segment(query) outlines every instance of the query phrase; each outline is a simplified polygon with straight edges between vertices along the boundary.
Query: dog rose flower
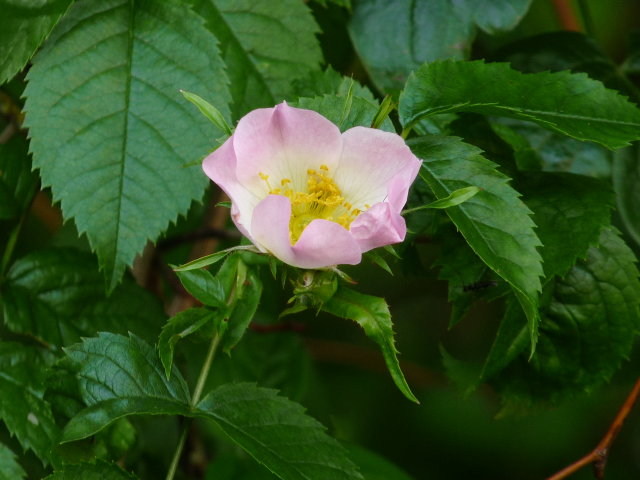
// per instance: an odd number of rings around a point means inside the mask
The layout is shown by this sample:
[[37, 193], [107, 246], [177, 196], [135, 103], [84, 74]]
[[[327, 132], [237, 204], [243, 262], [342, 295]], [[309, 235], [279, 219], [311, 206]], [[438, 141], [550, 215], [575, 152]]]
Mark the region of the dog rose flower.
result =
[[238, 229], [260, 249], [293, 266], [311, 269], [343, 264], [359, 264], [363, 252], [386, 245], [401, 242], [407, 232], [401, 212], [406, 202], [409, 188], [417, 175], [421, 163], [398, 135], [371, 128], [354, 127], [341, 134], [337, 126], [316, 112], [292, 107], [282, 103], [273, 108], [258, 109], [249, 113], [240, 120], [234, 133], [226, 142], [203, 160], [203, 170], [232, 199], [231, 216]]

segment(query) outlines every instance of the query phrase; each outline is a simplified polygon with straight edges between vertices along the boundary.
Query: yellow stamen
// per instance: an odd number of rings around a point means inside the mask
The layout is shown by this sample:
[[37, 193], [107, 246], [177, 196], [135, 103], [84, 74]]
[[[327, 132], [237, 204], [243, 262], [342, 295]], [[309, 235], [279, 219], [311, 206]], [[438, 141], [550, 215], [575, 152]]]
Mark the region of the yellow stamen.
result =
[[319, 171], [312, 169], [307, 169], [307, 183], [305, 191], [296, 191], [289, 186], [293, 181], [287, 177], [280, 180], [281, 188], [272, 188], [269, 182], [269, 176], [259, 172], [259, 176], [267, 185], [269, 194], [283, 195], [290, 199], [292, 207], [291, 217], [289, 226], [291, 243], [295, 244], [308, 224], [315, 219], [322, 219], [336, 222], [348, 230], [352, 221], [361, 213], [361, 209], [354, 209], [351, 203], [345, 201], [340, 190], [333, 180], [329, 175], [329, 168], [325, 165], [319, 165]]

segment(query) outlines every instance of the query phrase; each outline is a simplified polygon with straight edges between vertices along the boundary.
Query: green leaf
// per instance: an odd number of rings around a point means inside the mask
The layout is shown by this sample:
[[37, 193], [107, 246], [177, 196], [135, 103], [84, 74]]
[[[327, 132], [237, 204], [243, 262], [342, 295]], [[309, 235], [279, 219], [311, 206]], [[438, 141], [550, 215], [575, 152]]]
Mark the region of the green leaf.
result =
[[197, 93], [215, 103], [224, 115], [230, 99], [222, 61], [213, 36], [203, 25], [201, 19], [187, 8], [170, 2], [107, 0], [102, 2], [78, 1], [55, 29], [49, 40], [36, 57], [28, 76], [25, 125], [29, 127], [34, 164], [40, 171], [43, 185], [51, 187], [55, 201], [60, 201], [65, 219], [74, 219], [80, 233], [86, 233], [92, 248], [96, 251], [110, 290], [118, 283], [125, 268], [150, 240], [155, 240], [178, 215], [185, 214], [193, 201], [201, 199], [208, 181], [198, 168], [184, 168], [185, 164], [201, 157], [211, 149], [214, 138], [221, 136], [177, 91], [181, 88]]
[[251, 110], [260, 107], [270, 107], [287, 97], [293, 80], [307, 75], [309, 71], [318, 69], [323, 58], [315, 35], [320, 31], [305, 3], [297, 0], [265, 0], [257, 2], [253, 0], [190, 0], [201, 15], [206, 19], [208, 27], [219, 40], [228, 75], [231, 81], [230, 87], [233, 100], [232, 113], [235, 120]]
[[428, 136], [409, 142], [412, 152], [424, 161], [420, 175], [438, 198], [444, 198], [456, 190], [472, 184], [482, 189], [479, 193], [461, 205], [449, 208], [446, 212], [476, 254], [495, 272], [510, 284], [527, 316], [532, 349], [536, 342], [538, 322], [538, 298], [541, 287], [540, 278], [543, 272], [540, 255], [537, 250], [540, 242], [534, 231], [534, 224], [530, 216], [530, 211], [519, 198], [518, 192], [508, 185], [508, 178], [496, 170], [496, 165], [482, 157], [480, 150], [453, 137]]
[[344, 449], [338, 442], [327, 435], [323, 426], [311, 417], [306, 415], [302, 406], [278, 395], [277, 391], [246, 383], [223, 385], [206, 396], [197, 406], [196, 414], [201, 417], [213, 420], [230, 438], [254, 458], [283, 480], [324, 480], [328, 478], [335, 480], [362, 479], [356, 467], [349, 459]]
[[354, 321], [362, 327], [366, 335], [376, 342], [380, 347], [388, 369], [394, 382], [398, 388], [407, 398], [416, 403], [420, 403], [410, 390], [401, 370], [397, 356], [398, 352], [395, 347], [393, 326], [388, 306], [383, 298], [365, 295], [346, 288], [339, 288], [329, 301], [322, 305], [322, 310], [341, 318], [346, 318]]
[[0, 219], [15, 218], [27, 210], [37, 188], [38, 178], [37, 174], [31, 171], [31, 164], [28, 154], [28, 142], [20, 135], [14, 135], [6, 144], [0, 144]]
[[295, 93], [300, 97], [312, 98], [327, 95], [347, 96], [351, 90], [353, 96], [360, 97], [373, 103], [377, 102], [374, 96], [369, 89], [352, 78], [344, 76], [339, 73], [329, 65], [325, 71], [312, 71], [306, 76], [292, 82]]
[[47, 476], [44, 480], [76, 480], [80, 479], [85, 480], [136, 480], [138, 477], [125, 471], [114, 463], [108, 463], [99, 461], [95, 463], [83, 463], [75, 465], [66, 465], [61, 469], [56, 471], [51, 475]]
[[351, 459], [356, 463], [365, 479], [370, 480], [412, 480], [410, 476], [388, 460], [381, 456], [355, 444], [343, 444], [347, 450]]
[[[361, 126], [370, 127], [374, 120], [378, 111], [378, 105], [374, 102], [355, 96], [324, 95], [320, 97], [308, 98], [300, 98], [296, 104], [297, 107], [313, 110], [324, 116], [334, 123], [343, 131], [356, 126]], [[380, 127], [382, 130], [395, 133], [395, 129], [389, 118], [386, 118]]]
[[178, 313], [167, 321], [167, 323], [163, 328], [158, 340], [158, 346], [159, 356], [164, 368], [167, 379], [170, 379], [172, 369], [174, 352], [175, 346], [177, 342], [199, 331], [208, 324], [213, 324], [221, 316], [220, 312], [214, 311], [204, 308], [191, 308]]
[[531, 0], [463, 0], [432, 0], [426, 1], [404, 0], [361, 0], [355, 4], [354, 10], [349, 26], [349, 32], [359, 56], [376, 86], [383, 91], [399, 90], [411, 72], [417, 69], [422, 63], [447, 58], [463, 59], [468, 57], [476, 32], [476, 24], [488, 32], [513, 28], [527, 11]]
[[177, 272], [200, 269], [217, 263], [222, 260], [228, 255], [233, 252], [246, 250], [247, 251], [255, 253], [259, 253], [255, 246], [251, 245], [239, 245], [207, 255], [189, 262], [178, 267], [174, 267], [173, 270]]
[[624, 97], [582, 74], [573, 74], [568, 72], [524, 74], [512, 69], [506, 64], [497, 63], [444, 61], [424, 65], [410, 77], [400, 98], [399, 113], [402, 124], [407, 128], [425, 117], [439, 113], [463, 111], [510, 117], [534, 122], [548, 129], [581, 140], [593, 141], [612, 149], [621, 147], [640, 137], [640, 110]]
[[229, 353], [237, 344], [243, 336], [249, 326], [255, 315], [261, 299], [263, 286], [260, 278], [254, 270], [250, 269], [243, 277], [237, 273], [236, 282], [241, 281], [242, 283], [241, 288], [236, 288], [233, 299], [233, 309], [228, 316], [228, 327], [221, 341], [222, 348], [225, 353]]
[[640, 245], [640, 198], [640, 143], [636, 143], [632, 146], [615, 152], [612, 174], [613, 184], [615, 189], [617, 208], [625, 230], [638, 245]]
[[583, 258], [590, 246], [597, 244], [601, 229], [610, 223], [610, 212], [614, 202], [613, 193], [609, 185], [603, 181], [580, 175], [560, 173], [530, 173], [518, 181], [518, 188], [523, 194], [527, 205], [534, 213], [533, 219], [537, 226], [536, 232], [543, 245], [541, 252], [546, 280], [558, 275], [562, 276], [573, 266], [578, 258]]
[[621, 70], [625, 73], [629, 75], [636, 75], [640, 74], [640, 33], [636, 30], [630, 34], [630, 44], [629, 53], [622, 66], [621, 65]]
[[590, 248], [585, 260], [579, 261], [564, 278], [556, 280], [547, 286], [549, 298], [543, 309], [543, 320], [540, 327], [540, 337], [536, 354], [530, 361], [521, 356], [515, 363], [501, 373], [493, 382], [504, 394], [508, 408], [539, 401], [555, 403], [568, 396], [590, 390], [610, 379], [623, 360], [627, 359], [640, 328], [640, 319], [638, 308], [640, 301], [640, 284], [633, 254], [613, 228], [605, 228], [601, 233], [599, 246]]
[[80, 340], [80, 336], [90, 336], [103, 329], [123, 333], [132, 331], [148, 338], [155, 338], [165, 317], [161, 304], [151, 294], [128, 279], [109, 296], [105, 295], [103, 279], [98, 270], [94, 255], [69, 248], [51, 248], [32, 253], [16, 261], [8, 272], [6, 280], [0, 289], [3, 299], [4, 322], [10, 330], [35, 336], [45, 342], [60, 345], [69, 345]]
[[71, 4], [72, 0], [48, 0], [37, 2], [22, 0], [0, 0], [0, 9], [2, 15], [0, 19], [0, 84], [4, 83], [11, 78], [23, 68], [52, 29]]
[[80, 389], [83, 399], [87, 406], [65, 426], [62, 437], [62, 442], [69, 442], [85, 438], [98, 432], [116, 420], [132, 414], [159, 415], [186, 415], [189, 411], [190, 394], [186, 383], [178, 371], [174, 368], [169, 379], [165, 376], [162, 365], [154, 349], [132, 333], [129, 337], [103, 332], [97, 337], [84, 340], [81, 344], [77, 344], [66, 349], [67, 355], [77, 371]]
[[0, 480], [19, 480], [25, 478], [26, 474], [22, 468], [17, 462], [15, 458], [15, 454], [6, 446], [0, 442]]
[[220, 130], [227, 136], [232, 136], [232, 130], [221, 112], [215, 107], [199, 96], [195, 94], [182, 90], [181, 91], [182, 95], [189, 101], [195, 105], [204, 116], [208, 119]]
[[54, 421], [49, 404], [43, 399], [44, 387], [44, 372], [47, 365], [39, 351], [32, 347], [28, 347], [14, 342], [2, 341], [0, 345], [0, 392], [2, 392], [2, 401], [0, 401], [0, 418], [5, 424], [10, 434], [15, 436], [23, 448], [32, 450], [45, 465], [51, 461], [51, 450], [56, 442], [59, 435], [59, 430]]
[[219, 279], [212, 275], [209, 271], [200, 269], [201, 270], [177, 271], [176, 273], [182, 284], [189, 294], [205, 305], [213, 307], [226, 307], [226, 294], [224, 288]]
[[437, 209], [444, 209], [461, 204], [476, 195], [481, 190], [477, 187], [472, 186], [466, 187], [454, 191], [446, 197], [435, 201], [426, 205], [402, 211], [403, 215], [415, 211], [428, 208]]

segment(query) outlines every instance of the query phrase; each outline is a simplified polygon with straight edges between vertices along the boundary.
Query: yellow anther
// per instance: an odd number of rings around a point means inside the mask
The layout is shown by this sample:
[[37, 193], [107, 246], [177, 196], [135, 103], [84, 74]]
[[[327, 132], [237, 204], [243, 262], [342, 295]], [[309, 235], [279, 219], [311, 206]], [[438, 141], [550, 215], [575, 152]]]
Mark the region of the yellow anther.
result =
[[320, 170], [322, 170], [326, 172], [328, 172], [329, 169], [328, 166], [327, 166], [323, 164], [324, 165], [320, 165]]
[[308, 169], [307, 172], [308, 175], [313, 175], [317, 172], [316, 171], [312, 169]]
[[284, 186], [288, 184], [289, 183], [291, 183], [291, 180], [287, 178], [283, 178], [281, 181], [281, 185]]
[[267, 181], [269, 177], [269, 176], [261, 172], [259, 172], [259, 176], [262, 180]]

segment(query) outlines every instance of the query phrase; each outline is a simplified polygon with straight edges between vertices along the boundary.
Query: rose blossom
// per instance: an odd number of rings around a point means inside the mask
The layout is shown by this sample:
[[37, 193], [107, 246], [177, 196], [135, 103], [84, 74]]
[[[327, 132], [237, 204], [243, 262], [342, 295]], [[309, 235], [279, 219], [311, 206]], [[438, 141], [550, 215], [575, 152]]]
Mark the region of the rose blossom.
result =
[[409, 188], [417, 174], [421, 164], [398, 135], [371, 128], [354, 127], [341, 134], [337, 126], [316, 112], [292, 107], [282, 103], [273, 108], [258, 109], [249, 113], [240, 120], [234, 133], [224, 144], [204, 159], [203, 168], [206, 174], [225, 191], [232, 201], [231, 216], [238, 229], [253, 242], [259, 250], [270, 253], [287, 264], [303, 268], [320, 268], [340, 264], [356, 264], [361, 261], [362, 253], [378, 247], [403, 241], [407, 229], [401, 212], [406, 202]]

